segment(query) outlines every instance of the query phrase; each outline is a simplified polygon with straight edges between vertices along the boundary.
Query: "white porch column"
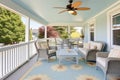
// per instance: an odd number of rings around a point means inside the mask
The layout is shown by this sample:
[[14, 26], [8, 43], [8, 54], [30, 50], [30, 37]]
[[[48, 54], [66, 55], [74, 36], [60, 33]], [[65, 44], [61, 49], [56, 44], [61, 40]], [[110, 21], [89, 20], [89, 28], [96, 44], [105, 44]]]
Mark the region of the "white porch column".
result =
[[[30, 18], [28, 18], [26, 22], [25, 35], [25, 42], [29, 42], [30, 34], [29, 36], [30, 30]], [[29, 48], [30, 50], [29, 45], [28, 43], [26, 50], [27, 49], [26, 51], [27, 55], [26, 59], [27, 58], [28, 60], [30, 58], [30, 54], [29, 50], [30, 52]]]
[[25, 42], [29, 42], [29, 37], [30, 25], [30, 18], [28, 18], [26, 22], [25, 35]]
[[47, 26], [45, 26], [45, 30], [44, 35], [45, 33], [44, 38], [47, 38]]

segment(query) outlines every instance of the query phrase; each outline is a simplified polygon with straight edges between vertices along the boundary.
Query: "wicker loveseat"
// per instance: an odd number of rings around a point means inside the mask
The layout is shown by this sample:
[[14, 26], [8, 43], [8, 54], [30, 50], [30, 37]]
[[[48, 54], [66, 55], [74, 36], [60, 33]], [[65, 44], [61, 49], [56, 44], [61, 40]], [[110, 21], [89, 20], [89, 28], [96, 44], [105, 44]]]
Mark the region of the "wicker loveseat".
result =
[[96, 61], [96, 53], [104, 50], [105, 46], [105, 43], [98, 41], [90, 41], [87, 43], [83, 43], [83, 48], [79, 48], [80, 55], [84, 58], [85, 58], [86, 61]]

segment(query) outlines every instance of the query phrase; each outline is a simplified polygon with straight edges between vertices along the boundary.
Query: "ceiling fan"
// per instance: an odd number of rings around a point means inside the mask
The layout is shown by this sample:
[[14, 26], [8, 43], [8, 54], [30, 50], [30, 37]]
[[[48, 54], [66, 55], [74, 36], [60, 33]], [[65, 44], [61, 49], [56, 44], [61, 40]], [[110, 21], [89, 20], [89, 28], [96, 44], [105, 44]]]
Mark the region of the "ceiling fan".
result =
[[90, 10], [90, 8], [86, 7], [78, 7], [83, 3], [80, 1], [73, 2], [73, 0], [69, 0], [69, 4], [65, 6], [67, 7], [66, 8], [64, 7], [55, 7], [53, 8], [63, 9], [65, 10], [60, 11], [59, 14], [67, 11], [69, 13], [73, 15], [77, 15], [77, 10]]

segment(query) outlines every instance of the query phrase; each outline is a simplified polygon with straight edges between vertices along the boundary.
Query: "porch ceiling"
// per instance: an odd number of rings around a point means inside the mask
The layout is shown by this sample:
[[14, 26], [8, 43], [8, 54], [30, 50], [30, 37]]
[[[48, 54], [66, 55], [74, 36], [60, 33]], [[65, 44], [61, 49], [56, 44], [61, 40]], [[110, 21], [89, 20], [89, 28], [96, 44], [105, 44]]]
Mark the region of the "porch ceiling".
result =
[[86, 7], [90, 7], [91, 9], [87, 11], [77, 11], [78, 13], [78, 15], [74, 16], [66, 12], [61, 14], [58, 14], [58, 12], [62, 10], [53, 8], [54, 7], [65, 7], [69, 0], [10, 0], [13, 2], [23, 8], [30, 13], [35, 16], [40, 18], [41, 20], [41, 18], [48, 22], [48, 24], [54, 25], [63, 24], [79, 24], [94, 16], [98, 13], [105, 9], [114, 3], [118, 1], [119, 0], [72, 0], [75, 1], [82, 1], [82, 5], [80, 6]]

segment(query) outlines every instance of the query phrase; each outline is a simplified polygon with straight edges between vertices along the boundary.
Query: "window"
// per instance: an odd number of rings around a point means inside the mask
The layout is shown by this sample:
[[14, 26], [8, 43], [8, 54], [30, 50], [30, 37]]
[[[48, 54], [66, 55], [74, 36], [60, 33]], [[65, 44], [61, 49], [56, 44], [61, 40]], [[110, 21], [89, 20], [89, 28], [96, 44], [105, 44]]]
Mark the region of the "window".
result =
[[94, 41], [95, 39], [95, 19], [94, 18], [92, 19], [88, 22], [88, 32], [89, 30], [88, 35], [88, 40], [90, 41]]
[[89, 42], [90, 41], [94, 41], [95, 39], [95, 19], [94, 18], [92, 19], [88, 22], [88, 28], [89, 26], [88, 31], [89, 29], [88, 37]]
[[114, 48], [116, 46], [120, 46], [120, 6], [119, 5], [115, 7], [107, 12], [107, 37], [108, 49]]
[[111, 30], [112, 34], [112, 44], [115, 45], [120, 45], [120, 13], [117, 14], [112, 16], [112, 32]]
[[90, 27], [90, 41], [94, 41], [94, 24], [91, 24]]

